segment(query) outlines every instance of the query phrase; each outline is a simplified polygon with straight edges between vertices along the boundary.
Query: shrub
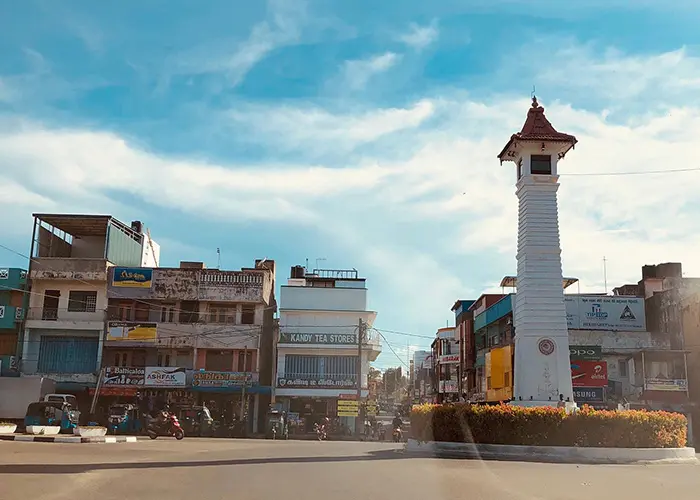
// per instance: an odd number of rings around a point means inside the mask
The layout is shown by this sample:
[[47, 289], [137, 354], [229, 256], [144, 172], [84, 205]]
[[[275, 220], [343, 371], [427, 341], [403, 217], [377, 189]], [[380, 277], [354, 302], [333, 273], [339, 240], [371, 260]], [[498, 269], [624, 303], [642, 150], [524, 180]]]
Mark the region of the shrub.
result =
[[468, 443], [553, 446], [652, 448], [685, 447], [687, 438], [687, 421], [683, 415], [661, 411], [630, 410], [626, 411], [606, 410], [595, 410], [585, 405], [575, 413], [567, 414], [563, 408], [543, 407], [529, 408], [502, 404], [498, 406], [463, 404], [444, 405], [426, 404], [413, 406], [411, 413], [411, 436], [420, 441], [464, 442]]

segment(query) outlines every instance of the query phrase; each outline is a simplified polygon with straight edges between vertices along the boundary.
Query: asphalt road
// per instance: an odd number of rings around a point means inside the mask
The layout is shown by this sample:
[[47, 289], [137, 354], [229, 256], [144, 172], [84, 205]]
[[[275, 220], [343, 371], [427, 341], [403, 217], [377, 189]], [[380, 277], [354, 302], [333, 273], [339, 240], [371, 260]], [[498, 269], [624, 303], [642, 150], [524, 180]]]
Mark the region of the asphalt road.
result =
[[63, 444], [0, 442], [0, 497], [4, 500], [92, 500], [96, 498], [103, 500], [208, 500], [212, 499], [277, 500], [284, 498], [310, 500], [365, 500], [483, 499], [493, 500], [534, 499], [601, 499], [614, 498], [696, 500], [700, 489], [700, 465], [605, 466], [526, 463], [408, 457], [397, 451], [397, 446], [385, 443], [192, 439], [179, 442], [169, 439], [126, 444]]

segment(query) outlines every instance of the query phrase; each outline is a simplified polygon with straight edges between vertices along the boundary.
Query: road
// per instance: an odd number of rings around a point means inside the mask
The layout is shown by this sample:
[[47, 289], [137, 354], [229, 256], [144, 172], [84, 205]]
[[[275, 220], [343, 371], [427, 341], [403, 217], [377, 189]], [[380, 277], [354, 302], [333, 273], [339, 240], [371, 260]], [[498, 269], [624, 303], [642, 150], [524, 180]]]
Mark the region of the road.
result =
[[445, 500], [468, 498], [472, 500], [539, 499], [566, 500], [614, 498], [696, 500], [700, 489], [700, 465], [605, 466], [548, 464], [406, 457], [389, 443], [193, 439], [178, 442], [166, 439], [128, 444], [61, 444], [0, 442], [0, 497], [4, 500], [92, 500], [96, 498], [103, 500], [208, 500], [212, 499], [277, 500], [284, 498], [311, 500], [409, 500], [441, 497]]

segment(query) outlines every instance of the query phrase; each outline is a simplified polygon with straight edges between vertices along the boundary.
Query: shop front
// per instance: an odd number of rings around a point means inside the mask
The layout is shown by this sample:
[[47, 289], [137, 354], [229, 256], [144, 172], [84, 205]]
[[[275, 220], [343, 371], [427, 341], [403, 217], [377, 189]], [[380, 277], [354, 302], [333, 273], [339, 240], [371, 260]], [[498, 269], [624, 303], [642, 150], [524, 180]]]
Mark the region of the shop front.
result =
[[271, 388], [259, 385], [259, 374], [255, 372], [228, 372], [199, 370], [193, 372], [191, 389], [197, 400], [197, 404], [202, 404], [208, 407], [214, 420], [219, 421], [221, 425], [226, 427], [240, 425], [241, 420], [244, 424], [244, 434], [257, 433], [260, 426], [259, 420], [264, 418], [268, 408], [259, 409], [259, 394], [270, 394]]

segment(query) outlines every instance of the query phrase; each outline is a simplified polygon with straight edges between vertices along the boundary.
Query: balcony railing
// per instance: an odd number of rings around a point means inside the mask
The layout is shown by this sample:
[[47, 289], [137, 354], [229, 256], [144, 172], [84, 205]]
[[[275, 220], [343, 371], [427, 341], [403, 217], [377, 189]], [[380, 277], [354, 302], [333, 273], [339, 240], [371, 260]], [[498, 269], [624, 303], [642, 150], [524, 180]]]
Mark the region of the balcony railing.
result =
[[100, 309], [84, 311], [78, 311], [61, 308], [49, 307], [33, 307], [28, 309], [26, 319], [31, 320], [56, 321], [100, 322], [105, 320], [105, 311]]

